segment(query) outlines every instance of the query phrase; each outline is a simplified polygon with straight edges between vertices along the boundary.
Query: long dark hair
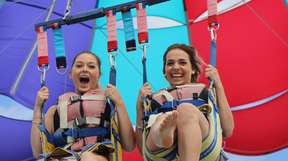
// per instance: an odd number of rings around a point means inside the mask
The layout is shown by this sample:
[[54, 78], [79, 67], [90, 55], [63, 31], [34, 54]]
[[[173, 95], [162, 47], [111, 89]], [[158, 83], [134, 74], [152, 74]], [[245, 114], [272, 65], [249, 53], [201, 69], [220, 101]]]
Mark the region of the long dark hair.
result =
[[168, 47], [163, 56], [163, 74], [165, 74], [165, 69], [167, 53], [172, 50], [175, 49], [180, 49], [184, 51], [189, 57], [190, 62], [192, 67], [192, 69], [194, 72], [191, 77], [191, 82], [196, 82], [201, 72], [201, 69], [202, 59], [197, 55], [196, 50], [194, 47], [186, 45], [187, 44], [173, 44]]

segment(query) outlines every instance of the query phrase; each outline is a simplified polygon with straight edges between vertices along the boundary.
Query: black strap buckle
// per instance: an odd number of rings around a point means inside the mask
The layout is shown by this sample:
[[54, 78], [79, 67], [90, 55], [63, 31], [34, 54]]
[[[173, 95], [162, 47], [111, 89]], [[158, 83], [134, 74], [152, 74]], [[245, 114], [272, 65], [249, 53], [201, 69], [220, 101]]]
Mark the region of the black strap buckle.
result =
[[82, 117], [78, 118], [75, 118], [74, 121], [74, 127], [82, 127], [82, 126], [86, 125], [86, 118]]
[[81, 100], [81, 96], [78, 96], [74, 95], [76, 96], [71, 96], [70, 98], [71, 104], [77, 102]]

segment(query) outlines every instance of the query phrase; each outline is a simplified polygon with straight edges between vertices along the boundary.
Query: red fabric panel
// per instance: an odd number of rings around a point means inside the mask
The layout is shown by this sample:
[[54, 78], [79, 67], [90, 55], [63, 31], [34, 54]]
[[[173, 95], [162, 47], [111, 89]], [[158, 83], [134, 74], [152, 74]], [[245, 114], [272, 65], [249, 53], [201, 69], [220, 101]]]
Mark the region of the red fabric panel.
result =
[[131, 152], [123, 152], [123, 161], [144, 161], [142, 157], [139, 152], [138, 148], [135, 148], [135, 150]]
[[[218, 21], [220, 25], [217, 42], [217, 67], [220, 73], [230, 105], [236, 106], [253, 102], [273, 95], [288, 88], [288, 58], [288, 10], [282, 1], [267, 1], [253, 0], [247, 4], [232, 10], [218, 16]], [[233, 112], [235, 119], [235, 128], [233, 136], [227, 140], [225, 148], [227, 151], [244, 154], [261, 154], [270, 152], [288, 145], [288, 114], [287, 110], [288, 102], [287, 94], [273, 101], [249, 110]], [[207, 28], [207, 19], [197, 23], [193, 23], [189, 25], [190, 35], [192, 44], [197, 48], [200, 55], [204, 58], [205, 62], [209, 63], [210, 37]], [[191, 22], [207, 10], [206, 1], [194, 0], [185, 0], [188, 18]], [[200, 80], [204, 80], [203, 75]]]

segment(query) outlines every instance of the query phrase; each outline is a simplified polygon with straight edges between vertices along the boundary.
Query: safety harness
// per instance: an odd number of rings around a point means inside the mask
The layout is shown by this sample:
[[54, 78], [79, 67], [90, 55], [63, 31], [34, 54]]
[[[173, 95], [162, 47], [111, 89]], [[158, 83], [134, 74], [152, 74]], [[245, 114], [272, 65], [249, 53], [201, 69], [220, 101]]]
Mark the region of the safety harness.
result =
[[150, 104], [149, 109], [145, 109], [144, 116], [144, 122], [148, 123], [150, 115], [158, 114], [158, 113], [171, 111], [176, 109], [179, 104], [184, 103], [190, 103], [198, 107], [199, 107], [200, 112], [201, 110], [205, 115], [205, 116], [211, 112], [211, 108], [208, 104], [208, 92], [204, 84], [196, 83], [198, 84], [171, 87], [164, 89], [160, 90], [159, 92], [152, 95], [151, 106]]
[[[90, 145], [97, 144], [97, 150], [101, 144], [103, 145], [107, 145], [106, 149], [102, 147], [102, 151], [104, 150], [108, 151], [108, 153], [116, 151], [120, 148], [114, 146], [119, 145], [120, 138], [114, 116], [115, 116], [115, 112], [114, 108], [107, 100], [105, 96], [104, 91], [94, 91], [91, 93], [85, 94], [81, 96], [71, 92], [60, 96], [58, 100], [57, 111], [59, 115], [60, 121], [60, 128], [55, 131], [54, 133], [50, 134], [43, 124], [40, 125], [40, 131], [46, 135], [42, 140], [45, 144], [43, 151], [47, 154], [46, 159], [54, 158], [55, 159], [59, 159], [66, 156], [73, 155], [76, 159], [79, 158], [79, 154], [74, 151], [81, 151], [81, 148], [87, 145]], [[116, 158], [114, 153], [113, 160], [118, 161], [120, 157]], [[76, 145], [82, 143], [82, 146], [78, 147]], [[90, 149], [95, 151], [95, 146], [94, 149]], [[83, 144], [84, 140], [85, 144]]]
[[[144, 110], [144, 115], [143, 119], [144, 125], [144, 135], [147, 135], [147, 132], [156, 119], [159, 113], [167, 112], [169, 111], [176, 110], [178, 105], [182, 103], [188, 103], [192, 104], [198, 108], [206, 117], [210, 124], [210, 129], [208, 137], [203, 141], [201, 150], [200, 159], [202, 161], [216, 160], [221, 150], [222, 139], [222, 135], [218, 110], [215, 99], [215, 95], [212, 88], [207, 89], [204, 84], [198, 83], [194, 83], [194, 84], [172, 87], [160, 90], [159, 92], [152, 95], [152, 99], [149, 108]], [[150, 154], [144, 146], [144, 154], [145, 160], [177, 160], [178, 155], [177, 146], [172, 150], [164, 151], [157, 154]]]

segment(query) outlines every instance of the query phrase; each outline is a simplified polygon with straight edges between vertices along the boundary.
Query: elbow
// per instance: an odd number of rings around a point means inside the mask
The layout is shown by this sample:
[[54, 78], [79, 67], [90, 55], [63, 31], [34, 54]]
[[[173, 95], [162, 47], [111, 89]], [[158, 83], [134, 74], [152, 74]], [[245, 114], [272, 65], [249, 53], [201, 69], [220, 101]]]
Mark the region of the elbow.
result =
[[39, 146], [35, 145], [35, 142], [31, 142], [32, 152], [33, 157], [36, 159], [40, 159], [41, 157], [41, 150], [42, 152], [41, 147], [37, 148]]
[[33, 157], [36, 159], [40, 159], [40, 153], [34, 152], [33, 150], [32, 154], [33, 152]]
[[225, 134], [224, 131], [222, 135], [224, 139], [226, 139], [230, 137], [231, 135], [232, 137], [233, 132], [229, 132], [228, 134], [228, 132], [226, 133]]
[[234, 125], [233, 125], [228, 128], [224, 130], [223, 129], [222, 135], [224, 139], [226, 139], [232, 136], [234, 128]]
[[130, 152], [134, 150], [136, 146], [135, 139], [135, 137], [132, 137], [134, 138], [128, 141], [129, 142], [124, 143], [122, 147], [125, 151]]
[[137, 149], [140, 155], [142, 156], [143, 155], [142, 152], [142, 147], [138, 145], [137, 144]]
[[135, 148], [135, 144], [131, 144], [131, 145], [124, 146], [123, 148], [126, 152], [130, 152], [134, 150]]

